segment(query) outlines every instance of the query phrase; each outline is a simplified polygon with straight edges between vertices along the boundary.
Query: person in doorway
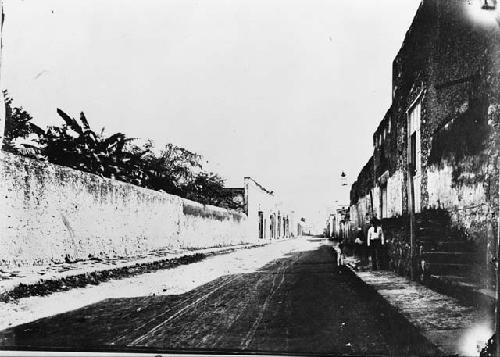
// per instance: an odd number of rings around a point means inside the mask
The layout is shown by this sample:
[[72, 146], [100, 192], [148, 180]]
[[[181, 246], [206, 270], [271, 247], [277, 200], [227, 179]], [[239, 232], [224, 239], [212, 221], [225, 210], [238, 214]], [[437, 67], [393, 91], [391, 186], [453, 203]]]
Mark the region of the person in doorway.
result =
[[382, 260], [382, 249], [384, 245], [384, 236], [382, 228], [379, 221], [376, 218], [371, 221], [370, 227], [368, 231], [367, 242], [367, 246], [369, 247], [371, 254], [372, 266], [373, 270], [377, 270], [377, 269], [381, 268]]

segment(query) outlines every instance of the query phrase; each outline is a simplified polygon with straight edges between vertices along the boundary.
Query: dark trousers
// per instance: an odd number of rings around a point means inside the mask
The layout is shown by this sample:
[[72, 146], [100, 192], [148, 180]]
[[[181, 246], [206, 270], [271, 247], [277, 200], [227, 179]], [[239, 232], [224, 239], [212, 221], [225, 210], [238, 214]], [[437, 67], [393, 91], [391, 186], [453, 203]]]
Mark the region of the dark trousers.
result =
[[382, 256], [383, 252], [382, 251], [382, 247], [380, 239], [376, 239], [378, 240], [374, 240], [370, 241], [370, 248], [372, 263], [372, 268], [375, 270], [380, 269], [382, 265]]

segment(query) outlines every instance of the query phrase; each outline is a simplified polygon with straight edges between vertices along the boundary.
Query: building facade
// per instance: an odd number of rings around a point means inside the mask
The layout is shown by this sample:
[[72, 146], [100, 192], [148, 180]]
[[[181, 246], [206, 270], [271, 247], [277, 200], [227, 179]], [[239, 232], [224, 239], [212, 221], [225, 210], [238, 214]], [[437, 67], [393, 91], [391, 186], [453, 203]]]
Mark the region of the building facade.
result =
[[294, 212], [286, 209], [281, 201], [279, 200], [274, 192], [267, 189], [250, 177], [245, 177], [244, 181], [245, 203], [245, 212], [248, 217], [249, 226], [251, 231], [257, 231], [260, 239], [274, 239], [287, 238], [298, 235], [294, 229], [295, 225]]
[[337, 239], [345, 241], [350, 239], [352, 237], [351, 232], [350, 210], [349, 207], [343, 207], [343, 206], [336, 209], [335, 212], [330, 214], [328, 220], [328, 237]]
[[392, 266], [404, 273], [408, 272], [409, 229], [408, 214], [413, 211], [417, 217], [419, 266], [437, 273], [443, 266], [433, 263], [426, 251], [437, 250], [437, 241], [454, 239], [479, 257], [475, 264], [483, 264], [486, 270], [493, 269], [488, 260], [495, 250], [498, 210], [499, 126], [500, 122], [499, 59], [499, 24], [496, 20], [496, 11], [481, 9], [481, 1], [455, 0], [423, 0], [406, 35], [402, 46], [393, 62], [392, 89], [392, 103], [373, 135], [373, 155], [360, 173], [356, 182], [352, 185], [350, 213], [352, 228], [365, 227], [371, 217], [382, 219], [388, 231]]

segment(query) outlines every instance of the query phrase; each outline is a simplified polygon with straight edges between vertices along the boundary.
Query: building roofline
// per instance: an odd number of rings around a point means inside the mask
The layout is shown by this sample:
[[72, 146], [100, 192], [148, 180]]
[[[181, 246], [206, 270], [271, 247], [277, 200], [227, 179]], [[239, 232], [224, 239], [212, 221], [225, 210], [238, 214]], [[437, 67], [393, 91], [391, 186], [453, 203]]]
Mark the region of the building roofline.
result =
[[392, 100], [391, 105], [387, 110], [383, 117], [380, 121], [376, 129], [373, 134], [373, 136], [377, 134], [387, 123], [390, 120], [392, 113], [394, 105], [394, 100], [393, 102]]
[[268, 190], [259, 183], [256, 180], [249, 176], [243, 178], [246, 179], [253, 181], [260, 189], [261, 189], [267, 193], [271, 195], [274, 195], [274, 191], [272, 191]]
[[399, 59], [400, 55], [405, 47], [414, 28], [414, 27], [416, 20], [423, 8], [424, 2], [427, 0], [421, 0], [419, 6], [416, 11], [414, 16], [408, 29], [405, 33], [404, 38], [402, 42], [402, 44], [393, 60], [393, 63], [398, 57]]

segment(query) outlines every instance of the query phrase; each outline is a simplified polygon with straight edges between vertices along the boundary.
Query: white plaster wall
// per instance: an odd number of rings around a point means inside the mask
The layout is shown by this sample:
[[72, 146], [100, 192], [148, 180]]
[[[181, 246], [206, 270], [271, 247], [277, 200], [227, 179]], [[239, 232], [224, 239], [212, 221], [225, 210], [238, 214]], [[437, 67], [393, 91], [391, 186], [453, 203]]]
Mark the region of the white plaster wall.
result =
[[373, 201], [374, 207], [373, 206], [373, 211], [376, 217], [380, 219], [381, 217], [380, 201], [381, 197], [381, 191], [379, 187], [374, 187], [372, 190]]
[[393, 175], [388, 178], [387, 187], [388, 214], [389, 217], [399, 216], [402, 215], [403, 210], [402, 203], [403, 173], [401, 170], [397, 170]]
[[[223, 208], [212, 206], [206, 206], [186, 199], [182, 199], [182, 204], [184, 209], [184, 213], [180, 219], [180, 229], [182, 236], [180, 243], [182, 247], [198, 248], [202, 248], [214, 246], [224, 246], [247, 243], [251, 241], [258, 241], [258, 236], [250, 234], [248, 230], [246, 216], [236, 212], [232, 213]], [[201, 213], [190, 213], [190, 211], [198, 211]]]
[[452, 178], [453, 168], [449, 165], [445, 163], [441, 169], [434, 166], [430, 167], [427, 172], [427, 187], [429, 198], [429, 208], [455, 208], [462, 209], [486, 202], [485, 191], [481, 180], [474, 184], [453, 185]]
[[[488, 218], [489, 207], [482, 181], [483, 180], [475, 180], [472, 176], [470, 181], [476, 183], [453, 185], [452, 176], [453, 171], [451, 165], [444, 163], [440, 169], [434, 166], [428, 168], [427, 172], [429, 201], [428, 208], [444, 208], [451, 214], [452, 223], [464, 228], [468, 229], [470, 234], [475, 235], [485, 229]], [[473, 172], [468, 175], [475, 176]]]
[[[252, 237], [245, 237], [240, 233], [246, 230], [245, 215], [213, 207], [202, 207], [205, 218], [183, 216], [184, 201], [178, 197], [63, 167], [6, 153], [0, 151], [0, 265], [44, 264], [53, 261], [64, 261], [66, 257], [70, 259], [84, 259], [90, 256], [117, 256], [141, 253], [156, 249], [184, 246], [203, 247], [230, 244], [234, 242], [252, 241]], [[206, 218], [213, 210], [226, 215], [227, 220], [211, 220]]]
[[369, 194], [365, 196], [358, 199], [358, 204], [350, 206], [350, 215], [352, 224], [352, 228], [355, 229], [359, 227], [363, 227], [366, 222], [366, 218], [370, 211], [370, 196]]
[[247, 212], [249, 224], [249, 230], [254, 237], [258, 237], [259, 227], [259, 220], [258, 213], [262, 210], [265, 221], [265, 225], [264, 228], [266, 232], [265, 235], [266, 240], [271, 238], [270, 223], [270, 216], [275, 212], [277, 216], [278, 207], [275, 196], [262, 190], [252, 179], [246, 178], [245, 181], [245, 186], [247, 202]]
[[[349, 207], [349, 211], [350, 219], [354, 227], [356, 227], [359, 225], [358, 212], [358, 207], [359, 201], [358, 204], [354, 205], [352, 205]], [[333, 222], [330, 218], [329, 225], [330, 228], [333, 223]], [[331, 229], [330, 232], [331, 234]]]

